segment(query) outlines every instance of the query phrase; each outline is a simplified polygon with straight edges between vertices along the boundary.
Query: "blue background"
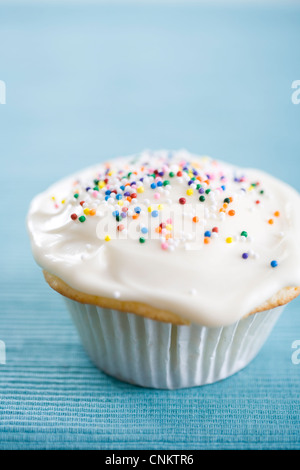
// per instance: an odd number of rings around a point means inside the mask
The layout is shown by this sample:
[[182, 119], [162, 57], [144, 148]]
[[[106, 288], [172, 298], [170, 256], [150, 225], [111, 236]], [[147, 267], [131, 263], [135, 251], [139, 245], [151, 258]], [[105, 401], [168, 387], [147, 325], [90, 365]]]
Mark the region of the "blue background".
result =
[[33, 3], [0, 3], [0, 79], [5, 81], [7, 89], [6, 104], [0, 106], [1, 205], [0, 338], [7, 345], [7, 365], [0, 365], [0, 449], [300, 449], [299, 391], [300, 366], [292, 363], [292, 342], [300, 339], [300, 300], [293, 301], [286, 309], [261, 352], [248, 367], [231, 378], [214, 385], [178, 391], [147, 390], [125, 384], [104, 375], [93, 366], [83, 351], [75, 330], [59, 296], [48, 288], [32, 258], [25, 228], [25, 218], [31, 198], [59, 178], [100, 160], [137, 152], [145, 148], [183, 148], [241, 165], [261, 168], [288, 182], [300, 191], [300, 106], [291, 102], [291, 83], [300, 78], [300, 8], [298, 3], [232, 3], [162, 2], [119, 2], [94, 4], [89, 2]]

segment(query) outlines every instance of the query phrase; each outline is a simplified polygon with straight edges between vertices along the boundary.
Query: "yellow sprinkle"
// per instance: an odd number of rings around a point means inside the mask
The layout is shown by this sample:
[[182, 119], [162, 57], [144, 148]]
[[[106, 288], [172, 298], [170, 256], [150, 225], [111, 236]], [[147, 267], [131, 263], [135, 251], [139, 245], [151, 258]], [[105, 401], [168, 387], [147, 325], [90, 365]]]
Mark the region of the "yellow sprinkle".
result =
[[152, 206], [149, 206], [148, 208], [148, 212], [150, 212], [151, 214], [152, 210]]
[[61, 202], [63, 205], [65, 203], [65, 199], [64, 198]]
[[251, 185], [249, 188], [248, 186], [248, 191], [250, 191], [254, 189], [253, 185], [252, 187]]
[[173, 229], [172, 224], [166, 224], [166, 228], [168, 231], [172, 231], [172, 227]]
[[193, 189], [188, 189], [186, 193], [187, 195], [191, 196], [193, 193]]
[[89, 215], [90, 211], [90, 209], [89, 208], [85, 208], [83, 211], [85, 215]]
[[158, 210], [162, 210], [163, 209], [163, 205], [161, 204], [160, 204], [157, 206]]
[[105, 236], [105, 241], [107, 242], [111, 240], [111, 237], [108, 235]]
[[56, 199], [55, 196], [52, 196], [51, 200], [52, 199], [54, 201]]
[[114, 173], [114, 171], [110, 170], [112, 171], [108, 172], [108, 176], [112, 176]]
[[227, 237], [226, 240], [227, 243], [232, 243], [233, 242], [233, 238], [231, 237]]
[[105, 182], [103, 181], [99, 181], [98, 186], [101, 190], [103, 187], [105, 187]]
[[119, 206], [123, 206], [124, 202], [121, 200], [119, 200], [118, 203]]
[[143, 193], [144, 192], [144, 188], [145, 187], [141, 186], [137, 188], [137, 192], [139, 193]]

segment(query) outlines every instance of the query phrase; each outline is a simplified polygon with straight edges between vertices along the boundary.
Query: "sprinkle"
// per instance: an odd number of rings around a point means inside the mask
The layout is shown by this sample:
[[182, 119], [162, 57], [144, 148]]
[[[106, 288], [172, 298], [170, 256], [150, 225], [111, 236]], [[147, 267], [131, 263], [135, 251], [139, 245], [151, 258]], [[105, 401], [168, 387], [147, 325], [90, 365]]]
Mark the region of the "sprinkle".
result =
[[210, 242], [210, 238], [209, 237], [205, 237], [204, 240], [204, 244], [209, 244]]
[[142, 233], [144, 234], [148, 233], [148, 229], [146, 227], [142, 227], [141, 230]]
[[186, 204], [186, 199], [182, 197], [182, 198], [179, 199], [179, 203], [182, 205]]
[[235, 211], [233, 210], [229, 210], [228, 215], [230, 216], [234, 216], [235, 215]]
[[75, 197], [77, 199], [79, 196], [78, 192], [77, 194], [76, 192], [74, 195], [74, 199]]
[[111, 237], [108, 235], [105, 236], [105, 241], [107, 242], [111, 240]]
[[137, 192], [139, 193], [143, 193], [144, 192], [144, 188], [145, 187], [141, 186], [137, 188]]
[[90, 211], [88, 208], [85, 208], [83, 211], [85, 215], [89, 215]]
[[158, 212], [159, 211], [155, 210], [151, 212], [152, 217], [158, 217]]
[[154, 195], [154, 199], [157, 199], [155, 200], [160, 199], [160, 193], [155, 193]]
[[207, 237], [211, 237], [211, 233], [208, 229], [206, 232], [205, 230], [204, 236]]
[[246, 231], [242, 231], [240, 235], [243, 237], [248, 237], [248, 233]]
[[218, 227], [213, 227], [212, 232], [214, 232], [218, 233], [219, 231]]
[[280, 212], [279, 211], [275, 211], [274, 214], [275, 217], [279, 217], [280, 216]]
[[271, 226], [274, 222], [274, 220], [273, 219], [269, 219], [268, 222]]
[[272, 268], [274, 268], [278, 266], [278, 262], [276, 260], [272, 260], [270, 264]]
[[195, 216], [196, 217], [192, 217], [194, 218], [192, 219], [194, 223], [198, 223], [199, 221], [199, 217]]
[[200, 201], [203, 202], [205, 201], [205, 196], [201, 195], [199, 198]]
[[70, 216], [72, 220], [76, 220], [78, 216], [76, 215], [78, 214], [72, 213], [74, 214], [70, 214], [72, 215]]
[[150, 206], [149, 205], [148, 209], [147, 209], [150, 214], [152, 211], [152, 207]]
[[118, 232], [119, 231], [123, 231], [125, 227], [124, 226], [123, 224], [119, 224], [117, 227]]
[[158, 210], [162, 210], [163, 209], [163, 205], [161, 204], [160, 204], [156, 207], [158, 207]]
[[232, 243], [233, 242], [233, 238], [231, 237], [227, 237], [226, 239], [226, 243]]
[[242, 254], [242, 258], [245, 259], [247, 259], [249, 256], [249, 254], [245, 252], [245, 253]]
[[138, 214], [140, 214], [141, 210], [142, 209], [138, 206], [134, 208], [134, 211]]
[[189, 197], [190, 196], [193, 194], [193, 188], [192, 190], [191, 188], [187, 190], [186, 193]]
[[146, 239], [144, 237], [140, 237], [139, 240], [140, 243], [142, 244], [146, 242]]
[[80, 216], [78, 219], [81, 223], [85, 222], [86, 218], [85, 216]]

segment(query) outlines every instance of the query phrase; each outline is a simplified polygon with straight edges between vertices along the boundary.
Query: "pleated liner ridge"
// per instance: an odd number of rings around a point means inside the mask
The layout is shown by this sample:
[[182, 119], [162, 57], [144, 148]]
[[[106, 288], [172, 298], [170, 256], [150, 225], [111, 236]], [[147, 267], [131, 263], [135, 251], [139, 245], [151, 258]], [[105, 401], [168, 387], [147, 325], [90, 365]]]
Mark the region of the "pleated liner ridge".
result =
[[216, 382], [230, 376], [244, 367], [256, 356], [267, 338], [283, 309], [280, 307], [252, 315], [232, 325], [218, 328], [213, 328], [196, 325], [186, 326], [179, 326], [156, 321], [131, 314], [80, 303], [69, 299], [65, 299], [83, 345], [92, 360], [99, 369], [112, 376], [126, 382], [144, 387], [164, 389], [176, 389], [203, 385]]

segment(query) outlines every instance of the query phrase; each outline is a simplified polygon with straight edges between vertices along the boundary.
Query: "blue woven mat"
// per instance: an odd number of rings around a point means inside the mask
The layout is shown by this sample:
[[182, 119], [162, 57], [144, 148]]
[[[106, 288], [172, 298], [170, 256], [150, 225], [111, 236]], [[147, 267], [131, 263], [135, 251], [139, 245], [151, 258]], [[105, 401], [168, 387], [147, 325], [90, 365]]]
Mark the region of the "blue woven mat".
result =
[[92, 365], [82, 348], [71, 320], [59, 296], [48, 287], [32, 258], [25, 228], [25, 218], [30, 200], [35, 194], [60, 177], [104, 158], [138, 151], [144, 148], [185, 148], [236, 163], [260, 167], [291, 183], [299, 190], [300, 107], [291, 102], [291, 82], [299, 78], [300, 9], [296, 6], [213, 6], [184, 3], [157, 5], [86, 5], [81, 4], [0, 6], [0, 79], [5, 81], [7, 94], [6, 105], [0, 105], [1, 165], [1, 200], [0, 340], [6, 345], [6, 364], [0, 364], [0, 449], [300, 449], [299, 399], [300, 365], [292, 363], [293, 342], [300, 339], [300, 301], [296, 300], [287, 307], [260, 353], [247, 368], [228, 379], [213, 385], [177, 391], [148, 390], [122, 383], [103, 374]]

